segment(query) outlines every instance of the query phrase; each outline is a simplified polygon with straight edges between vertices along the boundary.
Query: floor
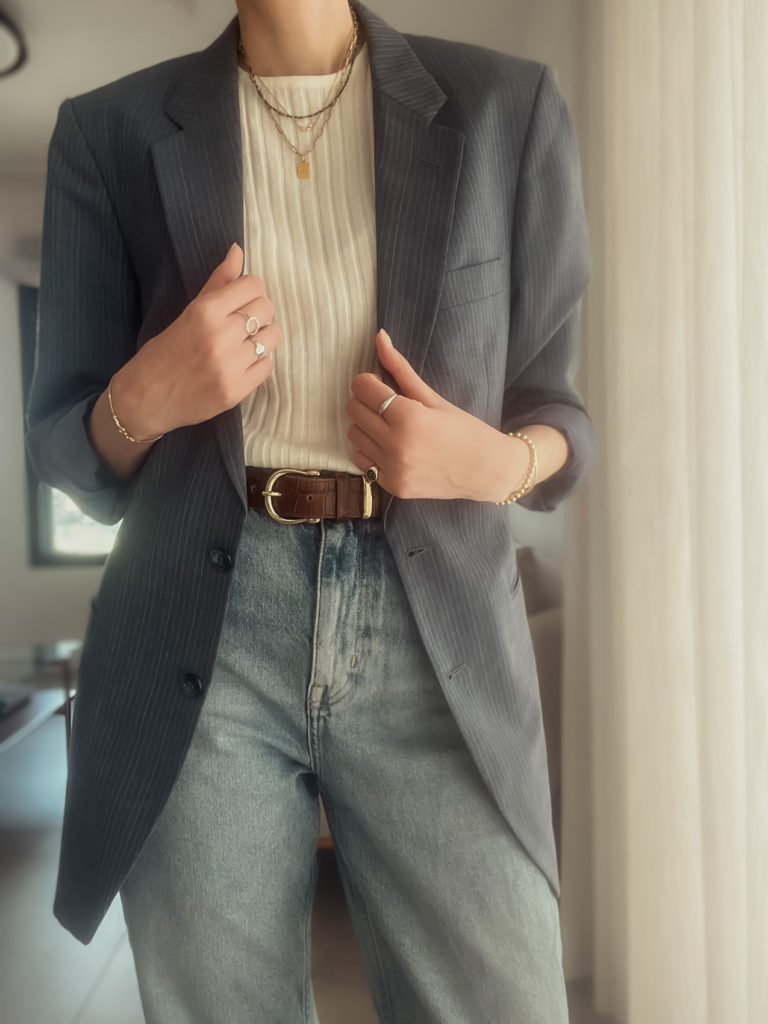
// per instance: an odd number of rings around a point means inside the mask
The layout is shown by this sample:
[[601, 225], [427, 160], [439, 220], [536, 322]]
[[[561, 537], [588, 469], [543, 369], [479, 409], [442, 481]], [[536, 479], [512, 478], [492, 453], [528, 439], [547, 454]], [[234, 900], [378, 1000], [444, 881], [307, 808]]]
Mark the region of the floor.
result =
[[[66, 771], [63, 719], [56, 717], [0, 756], [0, 1016], [5, 1024], [143, 1024], [138, 991], [119, 900], [115, 901], [92, 942], [87, 947], [74, 940], [52, 917], [51, 906], [56, 870]], [[377, 1024], [332, 852], [323, 850], [313, 920], [313, 978], [321, 1024]], [[568, 984], [572, 1024], [610, 1024], [589, 1011], [590, 986], [587, 980]]]

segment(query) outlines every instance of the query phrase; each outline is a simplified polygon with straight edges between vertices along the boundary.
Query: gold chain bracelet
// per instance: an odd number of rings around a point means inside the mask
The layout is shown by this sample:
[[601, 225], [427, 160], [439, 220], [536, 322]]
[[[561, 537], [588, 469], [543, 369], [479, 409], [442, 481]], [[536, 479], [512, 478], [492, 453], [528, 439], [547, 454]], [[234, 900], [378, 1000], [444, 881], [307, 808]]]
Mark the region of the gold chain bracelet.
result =
[[531, 491], [535, 485], [536, 476], [538, 465], [538, 459], [536, 447], [532, 439], [527, 435], [519, 430], [508, 434], [508, 436], [518, 438], [524, 441], [530, 450], [529, 463], [527, 471], [521, 487], [512, 492], [503, 500], [495, 503], [498, 505], [507, 505], [513, 503]]
[[113, 376], [109, 382], [107, 391], [108, 397], [108, 401], [113, 421], [121, 435], [126, 438], [129, 442], [136, 444], [141, 444], [155, 442], [165, 435], [163, 434], [157, 436], [157, 437], [145, 439], [137, 439], [130, 434], [120, 421], [114, 409], [112, 398], [112, 386]]

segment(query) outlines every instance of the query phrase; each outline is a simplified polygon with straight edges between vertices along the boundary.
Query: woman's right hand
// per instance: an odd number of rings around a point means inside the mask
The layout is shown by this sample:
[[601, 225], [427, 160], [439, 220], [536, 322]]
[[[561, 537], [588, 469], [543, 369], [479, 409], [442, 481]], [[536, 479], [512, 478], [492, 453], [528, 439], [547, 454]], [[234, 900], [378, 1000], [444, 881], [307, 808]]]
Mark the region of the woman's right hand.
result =
[[[129, 434], [141, 443], [130, 442], [118, 429], [112, 417], [107, 390], [101, 394], [92, 409], [86, 427], [93, 448], [115, 477], [128, 480], [141, 467], [157, 436], [182, 426], [203, 422], [238, 404], [273, 372], [274, 365], [269, 354], [283, 341], [280, 327], [270, 323], [275, 309], [264, 293], [264, 282], [255, 275], [241, 276], [244, 252], [234, 244], [221, 264], [213, 272], [199, 294], [165, 330], [148, 341], [112, 378], [112, 402], [117, 418]], [[267, 325], [251, 339], [247, 334], [243, 312]], [[255, 353], [254, 340], [262, 343], [266, 350], [260, 360]]]
[[[113, 378], [112, 399], [116, 414], [129, 433], [136, 438], [151, 438], [179, 427], [199, 423], [235, 406], [256, 388], [273, 372], [274, 366], [270, 354], [282, 341], [281, 327], [271, 323], [275, 307], [266, 295], [264, 282], [256, 275], [242, 275], [243, 250], [235, 243], [198, 294], [166, 329], [146, 342], [136, 354]], [[255, 317], [265, 326], [252, 338], [246, 333], [246, 319], [242, 314]], [[256, 340], [267, 349], [260, 359], [255, 352]]]

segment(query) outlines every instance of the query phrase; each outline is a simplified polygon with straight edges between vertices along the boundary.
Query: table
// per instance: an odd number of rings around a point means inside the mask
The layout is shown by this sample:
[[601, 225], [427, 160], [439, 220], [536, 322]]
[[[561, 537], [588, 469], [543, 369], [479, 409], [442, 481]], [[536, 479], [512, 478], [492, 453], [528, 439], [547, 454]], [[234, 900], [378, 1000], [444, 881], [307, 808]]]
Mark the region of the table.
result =
[[26, 648], [0, 650], [0, 683], [29, 686], [31, 690], [30, 700], [0, 718], [0, 754], [5, 752], [56, 714], [64, 714], [67, 752], [69, 748], [71, 725], [71, 709], [81, 648], [81, 640], [64, 640], [52, 644], [38, 645]]

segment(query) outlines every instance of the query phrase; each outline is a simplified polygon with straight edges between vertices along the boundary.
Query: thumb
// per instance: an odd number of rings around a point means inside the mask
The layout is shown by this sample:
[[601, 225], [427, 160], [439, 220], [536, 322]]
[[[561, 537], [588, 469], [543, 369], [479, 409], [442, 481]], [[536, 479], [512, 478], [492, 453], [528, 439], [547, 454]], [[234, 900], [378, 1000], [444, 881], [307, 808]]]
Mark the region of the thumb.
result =
[[444, 399], [425, 382], [413, 368], [405, 357], [395, 349], [387, 332], [382, 329], [377, 333], [376, 338], [379, 360], [381, 364], [395, 379], [402, 395], [417, 401], [426, 406], [436, 407], [446, 404]]
[[215, 291], [236, 280], [242, 273], [244, 261], [243, 251], [237, 243], [233, 243], [222, 262], [216, 266], [199, 293], [200, 296]]

